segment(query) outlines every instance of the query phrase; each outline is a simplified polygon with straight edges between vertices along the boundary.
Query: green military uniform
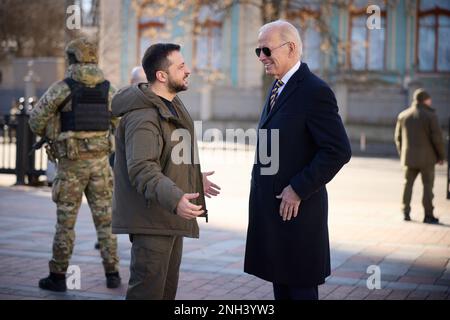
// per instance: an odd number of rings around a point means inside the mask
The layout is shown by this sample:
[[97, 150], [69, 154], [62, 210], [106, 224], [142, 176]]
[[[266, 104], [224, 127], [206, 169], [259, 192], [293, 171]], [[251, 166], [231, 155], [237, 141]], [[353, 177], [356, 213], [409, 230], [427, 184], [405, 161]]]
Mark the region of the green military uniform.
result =
[[[117, 122], [117, 118], [110, 117], [110, 130], [102, 131], [61, 131], [61, 112], [71, 112], [72, 105], [71, 101], [66, 99], [71, 93], [69, 85], [64, 81], [59, 81], [51, 86], [32, 110], [29, 123], [32, 131], [38, 135], [47, 137], [51, 142], [47, 148], [49, 157], [57, 160], [57, 174], [53, 183], [52, 198], [57, 207], [57, 218], [56, 231], [53, 243], [53, 257], [49, 263], [50, 273], [64, 274], [67, 270], [74, 246], [75, 236], [74, 230], [76, 219], [82, 200], [83, 193], [85, 194], [92, 213], [104, 266], [106, 274], [118, 272], [117, 237], [111, 233], [112, 197], [113, 179], [107, 156], [113, 151], [113, 141], [112, 132]], [[97, 65], [97, 55], [95, 46], [84, 39], [78, 39], [70, 43], [66, 50], [68, 54], [72, 53], [77, 61], [69, 66], [66, 76], [87, 87], [93, 87], [105, 81], [103, 74]], [[111, 102], [115, 89], [109, 85], [107, 101], [109, 112], [111, 109]], [[65, 99], [68, 102], [62, 105]]]
[[403, 212], [405, 216], [405, 220], [409, 220], [411, 196], [414, 182], [420, 172], [424, 188], [422, 203], [425, 211], [425, 221], [428, 219], [434, 220], [432, 199], [433, 201], [434, 168], [436, 163], [445, 159], [445, 150], [442, 133], [434, 109], [422, 103], [430, 97], [423, 89], [417, 89], [414, 94], [414, 100], [410, 108], [405, 110], [399, 114], [395, 131], [395, 139], [397, 150], [401, 158], [401, 162], [404, 167], [405, 178], [403, 196]]

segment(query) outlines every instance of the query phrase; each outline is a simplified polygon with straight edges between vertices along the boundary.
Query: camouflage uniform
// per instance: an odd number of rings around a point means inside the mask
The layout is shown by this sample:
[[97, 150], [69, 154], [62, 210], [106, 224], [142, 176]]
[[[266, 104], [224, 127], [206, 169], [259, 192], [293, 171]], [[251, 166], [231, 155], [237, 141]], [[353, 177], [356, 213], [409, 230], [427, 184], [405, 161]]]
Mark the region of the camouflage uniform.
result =
[[[70, 93], [70, 89], [66, 82], [61, 81], [52, 85], [38, 102], [31, 113], [29, 124], [32, 131], [41, 136], [46, 136], [51, 142], [47, 148], [50, 157], [58, 160], [56, 177], [53, 183], [52, 198], [57, 206], [57, 218], [56, 231], [53, 243], [53, 257], [49, 263], [50, 273], [66, 273], [72, 253], [75, 239], [74, 229], [77, 216], [84, 192], [92, 213], [100, 247], [105, 273], [117, 272], [119, 260], [117, 253], [117, 237], [111, 233], [112, 197], [113, 179], [107, 156], [113, 151], [113, 142], [112, 131], [119, 119], [111, 118], [111, 131], [69, 131], [61, 132], [60, 113], [57, 109]], [[70, 64], [66, 76], [89, 87], [93, 87], [104, 81], [103, 72], [98, 68], [96, 52], [91, 50], [92, 46], [79, 39], [69, 44], [67, 52], [72, 52], [81, 63]], [[115, 89], [110, 85], [108, 97], [108, 107], [111, 111], [111, 102]], [[66, 111], [72, 110], [70, 101], [59, 110]]]

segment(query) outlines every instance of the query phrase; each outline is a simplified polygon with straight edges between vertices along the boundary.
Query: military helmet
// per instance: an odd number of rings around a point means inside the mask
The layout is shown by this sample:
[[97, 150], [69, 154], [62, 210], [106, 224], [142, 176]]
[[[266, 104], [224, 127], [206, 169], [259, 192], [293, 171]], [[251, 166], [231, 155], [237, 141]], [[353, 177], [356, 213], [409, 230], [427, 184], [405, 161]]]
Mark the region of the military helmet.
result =
[[78, 62], [83, 63], [98, 63], [97, 47], [95, 43], [92, 42], [85, 38], [79, 38], [69, 42], [65, 50], [67, 55], [73, 54]]

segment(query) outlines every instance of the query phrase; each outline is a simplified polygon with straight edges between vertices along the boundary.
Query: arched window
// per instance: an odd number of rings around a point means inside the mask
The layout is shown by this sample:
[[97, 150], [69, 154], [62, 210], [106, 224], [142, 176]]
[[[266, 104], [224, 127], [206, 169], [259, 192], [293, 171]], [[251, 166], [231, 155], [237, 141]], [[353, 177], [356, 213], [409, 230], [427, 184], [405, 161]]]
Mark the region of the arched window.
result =
[[450, 1], [446, 0], [420, 0], [417, 11], [417, 23], [416, 62], [420, 71], [431, 72], [450, 72], [450, 66]]
[[138, 44], [139, 48], [138, 52], [139, 56], [139, 61], [143, 56], [147, 48], [153, 44], [161, 42], [167, 42], [168, 35], [165, 31], [166, 22], [164, 18], [151, 18], [143, 17], [139, 19], [138, 32]]
[[347, 57], [350, 68], [354, 70], [381, 70], [385, 69], [386, 45], [386, 30], [387, 26], [386, 21], [386, 5], [384, 0], [376, 4], [379, 5], [381, 10], [381, 29], [369, 29], [366, 24], [369, 17], [367, 13], [367, 7], [371, 4], [366, 0], [352, 0], [349, 9], [349, 33], [350, 45], [347, 53]]
[[138, 34], [137, 43], [137, 61], [140, 62], [147, 48], [153, 44], [160, 43], [169, 42], [172, 30], [172, 25], [170, 22], [174, 14], [174, 3], [146, 0], [132, 0], [132, 7], [136, 14]]
[[217, 13], [210, 7], [206, 5], [202, 5], [197, 8], [195, 15], [193, 33], [193, 66], [195, 70], [205, 70], [216, 71], [221, 69], [222, 53], [222, 29], [223, 13]]

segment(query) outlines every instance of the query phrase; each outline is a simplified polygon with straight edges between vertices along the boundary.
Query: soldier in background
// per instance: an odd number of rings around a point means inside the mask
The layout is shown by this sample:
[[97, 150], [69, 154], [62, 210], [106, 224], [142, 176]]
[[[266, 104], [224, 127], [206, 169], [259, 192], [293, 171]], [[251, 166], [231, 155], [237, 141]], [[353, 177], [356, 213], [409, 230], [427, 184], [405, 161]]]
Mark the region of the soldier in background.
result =
[[49, 157], [57, 160], [57, 174], [52, 187], [52, 200], [57, 204], [57, 222], [53, 245], [53, 257], [49, 263], [50, 275], [39, 281], [39, 288], [55, 291], [66, 291], [66, 283], [65, 276], [73, 250], [75, 238], [74, 228], [84, 192], [92, 213], [95, 225], [106, 277], [107, 288], [117, 288], [121, 282], [118, 270], [117, 237], [111, 233], [111, 214], [113, 179], [107, 156], [113, 151], [112, 131], [118, 119], [111, 117], [111, 101], [115, 90], [105, 78], [98, 66], [97, 47], [83, 37], [70, 42], [66, 48], [66, 53], [69, 64], [67, 78], [52, 85], [38, 102], [32, 111], [29, 123], [33, 132], [47, 139], [48, 143], [46, 147]]
[[414, 92], [413, 101], [410, 107], [399, 114], [395, 130], [395, 143], [403, 165], [405, 175], [403, 195], [403, 205], [402, 207], [405, 221], [410, 221], [411, 201], [413, 185], [415, 180], [420, 172], [423, 184], [423, 197], [422, 201], [425, 213], [423, 223], [438, 224], [439, 220], [433, 215], [433, 189], [435, 174], [435, 167], [436, 163], [442, 165], [445, 158], [445, 150], [443, 137], [435, 110], [431, 108], [432, 102], [431, 96], [423, 89], [418, 89]]

